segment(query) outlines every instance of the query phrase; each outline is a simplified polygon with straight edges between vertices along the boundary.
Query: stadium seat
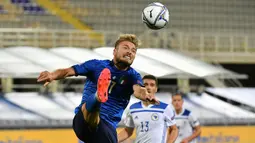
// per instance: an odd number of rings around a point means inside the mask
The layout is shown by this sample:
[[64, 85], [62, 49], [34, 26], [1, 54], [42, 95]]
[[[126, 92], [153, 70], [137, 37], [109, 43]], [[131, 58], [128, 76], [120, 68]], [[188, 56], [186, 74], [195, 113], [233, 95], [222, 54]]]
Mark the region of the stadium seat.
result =
[[21, 93], [19, 94], [15, 93], [11, 93], [6, 95], [7, 100], [8, 100], [30, 111], [32, 111], [41, 115], [49, 119], [62, 120], [70, 120], [73, 118], [74, 114], [72, 111], [64, 109], [59, 105], [50, 100], [45, 97], [38, 95], [38, 93]]
[[254, 118], [255, 116], [255, 114], [249, 111], [247, 111], [238, 107], [234, 106], [230, 104], [220, 100], [214, 97], [212, 97], [205, 93], [204, 92], [201, 96], [197, 96], [193, 94], [189, 94], [188, 98], [189, 97], [191, 101], [203, 107], [213, 111], [221, 114], [225, 116], [225, 117], [232, 118]]

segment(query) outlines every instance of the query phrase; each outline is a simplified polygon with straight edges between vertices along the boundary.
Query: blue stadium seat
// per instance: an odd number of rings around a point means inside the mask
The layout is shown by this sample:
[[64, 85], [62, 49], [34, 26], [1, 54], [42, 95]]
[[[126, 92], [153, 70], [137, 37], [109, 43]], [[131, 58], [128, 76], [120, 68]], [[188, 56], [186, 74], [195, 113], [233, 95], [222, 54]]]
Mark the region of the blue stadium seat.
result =
[[38, 6], [29, 0], [12, 0], [10, 1], [14, 4], [16, 4], [23, 7], [24, 13], [29, 14], [43, 14], [45, 11], [42, 7]]
[[35, 14], [41, 13], [40, 14], [45, 12], [43, 8], [42, 7], [29, 5], [30, 6], [23, 6], [23, 7], [24, 12], [28, 13], [26, 12], [30, 13]]
[[3, 6], [1, 4], [0, 7], [0, 14], [7, 12], [5, 11]]
[[30, 0], [11, 0], [12, 3], [22, 4], [25, 3], [30, 3]]

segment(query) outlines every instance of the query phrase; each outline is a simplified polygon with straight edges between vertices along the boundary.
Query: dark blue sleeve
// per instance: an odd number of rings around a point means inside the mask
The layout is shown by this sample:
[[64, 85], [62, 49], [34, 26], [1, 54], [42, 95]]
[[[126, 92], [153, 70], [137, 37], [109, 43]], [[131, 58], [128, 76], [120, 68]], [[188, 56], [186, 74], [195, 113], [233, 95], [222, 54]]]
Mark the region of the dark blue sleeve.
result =
[[72, 66], [75, 71], [75, 76], [82, 75], [82, 76], [86, 76], [90, 73], [94, 71], [95, 71], [96, 67], [98, 64], [98, 60], [92, 59], [94, 60], [90, 60], [85, 62], [81, 64], [74, 65]]
[[134, 72], [133, 75], [133, 85], [136, 85], [137, 84], [141, 86], [144, 86], [143, 81], [141, 76], [138, 72]]

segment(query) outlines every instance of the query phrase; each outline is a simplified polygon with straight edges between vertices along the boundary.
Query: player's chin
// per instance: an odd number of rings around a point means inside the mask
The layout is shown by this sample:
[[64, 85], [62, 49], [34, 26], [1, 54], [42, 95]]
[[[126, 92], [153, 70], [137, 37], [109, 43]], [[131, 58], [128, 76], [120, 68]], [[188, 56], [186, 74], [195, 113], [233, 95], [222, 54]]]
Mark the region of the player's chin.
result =
[[128, 60], [122, 60], [121, 62], [127, 65], [128, 66], [130, 66], [133, 62], [134, 61]]

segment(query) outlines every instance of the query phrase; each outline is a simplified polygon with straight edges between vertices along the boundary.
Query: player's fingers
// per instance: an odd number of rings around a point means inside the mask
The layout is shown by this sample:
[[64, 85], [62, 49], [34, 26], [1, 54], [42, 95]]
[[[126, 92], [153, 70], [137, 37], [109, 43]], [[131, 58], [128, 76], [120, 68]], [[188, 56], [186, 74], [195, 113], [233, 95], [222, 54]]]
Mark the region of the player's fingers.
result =
[[155, 98], [154, 98], [150, 101], [154, 104], [158, 104], [156, 105], [160, 104], [160, 101]]
[[160, 104], [160, 101], [156, 99], [155, 98], [155, 103], [158, 104]]
[[146, 99], [147, 101], [151, 101], [152, 99], [152, 97], [148, 95], [146, 95]]
[[49, 78], [45, 76], [43, 77], [41, 77], [36, 81], [39, 82], [45, 81]]
[[41, 72], [38, 78], [39, 79], [45, 77], [49, 76], [48, 75], [48, 72], [46, 71], [42, 72]]
[[43, 77], [43, 73], [42, 75], [41, 73], [37, 79], [38, 80], [42, 78]]
[[47, 82], [42, 86], [46, 87], [50, 82]]
[[45, 76], [45, 75], [40, 75], [37, 79], [38, 83], [39, 82], [46, 77]]
[[39, 77], [37, 79], [39, 80], [48, 76], [47, 75], [45, 72], [41, 72], [43, 73], [40, 73]]

